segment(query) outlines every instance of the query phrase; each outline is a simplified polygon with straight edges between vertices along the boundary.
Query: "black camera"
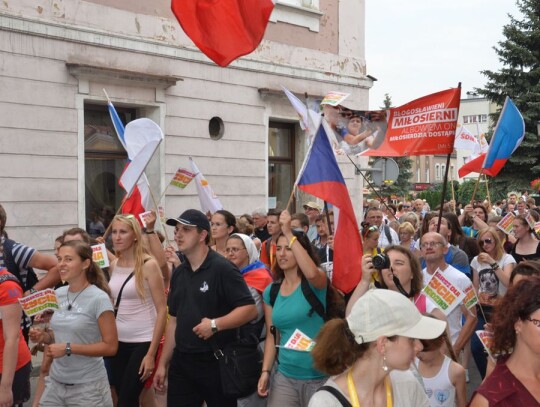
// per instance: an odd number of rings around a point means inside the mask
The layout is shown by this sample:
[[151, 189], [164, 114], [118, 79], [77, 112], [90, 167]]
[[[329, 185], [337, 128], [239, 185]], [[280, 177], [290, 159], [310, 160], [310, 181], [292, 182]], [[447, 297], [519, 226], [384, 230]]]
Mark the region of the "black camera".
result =
[[383, 253], [382, 253], [375, 255], [372, 259], [372, 263], [375, 269], [379, 270], [388, 269], [391, 267], [390, 260], [387, 254]]

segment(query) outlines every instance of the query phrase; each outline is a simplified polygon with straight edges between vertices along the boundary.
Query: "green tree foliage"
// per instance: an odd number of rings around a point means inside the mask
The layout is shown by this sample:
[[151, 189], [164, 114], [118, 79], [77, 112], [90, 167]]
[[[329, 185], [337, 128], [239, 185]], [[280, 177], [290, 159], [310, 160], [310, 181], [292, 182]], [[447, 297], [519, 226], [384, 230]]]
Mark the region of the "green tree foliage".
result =
[[[498, 72], [487, 70], [481, 72], [489, 79], [487, 83], [483, 89], [475, 89], [479, 94], [502, 106], [507, 95], [512, 99], [524, 117], [526, 128], [525, 137], [520, 147], [515, 151], [498, 176], [490, 180], [490, 185], [497, 195], [516, 189], [530, 189], [529, 184], [531, 180], [540, 177], [540, 160], [539, 147], [536, 122], [540, 120], [540, 0], [517, 0], [518, 8], [522, 15], [521, 20], [509, 15], [510, 23], [503, 27], [504, 40], [499, 42], [494, 48], [503, 66]], [[493, 117], [495, 124], [500, 112]]]

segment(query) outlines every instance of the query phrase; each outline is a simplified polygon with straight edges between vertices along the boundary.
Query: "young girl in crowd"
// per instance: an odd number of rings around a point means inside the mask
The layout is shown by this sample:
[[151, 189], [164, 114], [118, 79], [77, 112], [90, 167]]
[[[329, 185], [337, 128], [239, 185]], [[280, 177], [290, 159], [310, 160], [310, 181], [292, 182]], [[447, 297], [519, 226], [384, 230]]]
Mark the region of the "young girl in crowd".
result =
[[117, 333], [109, 289], [102, 271], [92, 260], [92, 248], [81, 240], [62, 243], [58, 252], [58, 265], [61, 278], [70, 284], [56, 289], [59, 307], [54, 313], [48, 330], [32, 328], [30, 334], [31, 341], [49, 345], [46, 350], [48, 356], [54, 358], [39, 405], [45, 407], [72, 406], [113, 407], [111, 393], [102, 356], [111, 356], [116, 353], [118, 344]]
[[[467, 395], [466, 392], [466, 379], [465, 370], [457, 361], [452, 349], [452, 347], [446, 332], [440, 336], [430, 340], [420, 340], [424, 348], [418, 354], [416, 364], [423, 381], [425, 390], [429, 400], [431, 407], [465, 407]], [[445, 355], [443, 350], [445, 347], [452, 353], [451, 358]]]
[[236, 219], [234, 215], [228, 211], [224, 210], [218, 210], [212, 215], [211, 222], [211, 233], [214, 244], [211, 248], [225, 257], [227, 256], [226, 249], [227, 238], [233, 233], [239, 232], [236, 223]]
[[[291, 227], [291, 215], [286, 211], [282, 211], [279, 220], [283, 232], [277, 239], [276, 265], [273, 272], [281, 282], [281, 284], [273, 305], [271, 297], [272, 284], [265, 290], [263, 296], [267, 332], [271, 332], [272, 325], [279, 334], [267, 334], [262, 372], [258, 385], [258, 394], [263, 397], [268, 396], [268, 407], [298, 406], [306, 407], [311, 396], [325, 380], [325, 375], [313, 368], [313, 361], [310, 352], [304, 352], [288, 349], [283, 347], [291, 337], [297, 328], [310, 338], [315, 338], [324, 322], [321, 316], [315, 312], [310, 312], [311, 306], [304, 296], [301, 284], [303, 279], [307, 280], [309, 287], [326, 309], [327, 276], [319, 267], [319, 261], [306, 235], [302, 232], [292, 232]], [[276, 345], [280, 345], [277, 369], [270, 384], [270, 376], [276, 357]], [[279, 342], [274, 342], [278, 336]]]
[[139, 405], [139, 399], [144, 383], [153, 373], [155, 360], [166, 322], [166, 300], [162, 274], [156, 261], [145, 252], [141, 239], [141, 230], [138, 222], [133, 215], [116, 215], [112, 223], [112, 236], [113, 246], [118, 258], [111, 263], [110, 272], [111, 276], [110, 285], [117, 313], [116, 320], [119, 341], [117, 354], [112, 361], [112, 381], [118, 397], [118, 407], [130, 407]]

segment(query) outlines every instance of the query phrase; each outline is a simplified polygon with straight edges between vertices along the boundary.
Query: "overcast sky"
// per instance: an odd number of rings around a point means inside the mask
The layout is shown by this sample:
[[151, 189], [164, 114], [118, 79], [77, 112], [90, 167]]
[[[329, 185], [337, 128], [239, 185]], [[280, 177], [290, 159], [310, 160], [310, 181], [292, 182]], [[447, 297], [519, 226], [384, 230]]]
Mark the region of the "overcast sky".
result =
[[462, 95], [476, 87], [482, 87], [486, 82], [486, 77], [481, 74], [481, 70], [497, 70], [502, 66], [493, 48], [503, 37], [502, 26], [509, 23], [508, 13], [521, 20], [521, 18], [514, 0], [408, 0], [404, 1], [392, 0], [366, 0], [366, 51], [367, 73], [378, 79], [370, 91], [370, 108], [375, 109], [381, 106], [386, 92], [390, 95], [394, 106], [398, 106], [425, 95], [456, 86], [461, 80], [462, 84]]

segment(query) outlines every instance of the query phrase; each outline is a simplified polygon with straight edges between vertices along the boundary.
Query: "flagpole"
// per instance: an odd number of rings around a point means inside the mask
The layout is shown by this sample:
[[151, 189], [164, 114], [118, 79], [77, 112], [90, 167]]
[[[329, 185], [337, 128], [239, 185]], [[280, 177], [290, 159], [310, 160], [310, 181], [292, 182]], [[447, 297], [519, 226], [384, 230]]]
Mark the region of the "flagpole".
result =
[[452, 210], [455, 215], [456, 211], [456, 207], [455, 192], [453, 181], [453, 174], [451, 174], [450, 181], [451, 185], [452, 199], [454, 203], [452, 206]]
[[480, 179], [482, 175], [482, 170], [481, 170], [478, 176], [473, 192], [471, 199], [471, 204], [474, 205], [474, 199], [476, 195], [477, 190], [479, 185]]
[[146, 183], [150, 192], [150, 195], [155, 207], [156, 215], [157, 218], [165, 235], [166, 243], [167, 241], [168, 246], [172, 246], [167, 232], [164, 224], [162, 223], [160, 214], [159, 213], [158, 203], [157, 203], [154, 195], [150, 186], [148, 179], [146, 177]]
[[484, 174], [484, 177], [486, 185], [486, 190], [487, 198], [489, 206], [491, 206], [490, 191], [489, 193], [488, 179], [486, 174]]
[[[445, 174], [443, 183], [443, 187], [441, 197], [440, 207], [438, 219], [437, 229], [437, 233], [439, 233], [442, 221], [443, 209], [446, 191], [447, 187], [448, 179], [448, 175], [450, 167], [450, 161], [452, 152], [449, 152], [447, 155]], [[461, 82], [458, 83], [458, 88], [461, 88]], [[455, 139], [455, 131], [454, 133], [454, 141]], [[459, 113], [459, 109], [458, 107], [458, 111]], [[456, 124], [457, 126], [457, 121]]]

